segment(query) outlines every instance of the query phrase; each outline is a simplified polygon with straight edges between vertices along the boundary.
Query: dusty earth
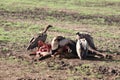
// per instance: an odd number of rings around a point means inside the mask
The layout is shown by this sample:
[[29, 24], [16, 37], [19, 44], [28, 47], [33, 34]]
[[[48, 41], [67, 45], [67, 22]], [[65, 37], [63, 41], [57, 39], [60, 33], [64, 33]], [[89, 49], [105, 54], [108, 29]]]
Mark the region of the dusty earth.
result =
[[[120, 54], [119, 50], [114, 52], [111, 52], [110, 50], [105, 47], [105, 50], [100, 50], [105, 53], [109, 53], [110, 52], [113, 58], [111, 59], [100, 59], [92, 57], [87, 59], [88, 60], [80, 60], [77, 58], [65, 59], [67, 58], [60, 59], [58, 58], [54, 59], [50, 57], [47, 58], [43, 60], [37, 62], [32, 60], [30, 56], [29, 58], [29, 53], [32, 51], [26, 51], [27, 43], [23, 44], [0, 41], [0, 80], [120, 80]], [[48, 12], [47, 9], [41, 8], [43, 9], [39, 9], [29, 10], [29, 9], [25, 11], [12, 12], [1, 10], [0, 11], [0, 17], [1, 19], [13, 22], [21, 21], [29, 21], [34, 20], [33, 23], [40, 24], [40, 23], [47, 24], [49, 24], [44, 20], [49, 16], [51, 16], [62, 21], [69, 19], [71, 21], [75, 21], [73, 20], [79, 21], [82, 19], [88, 19], [103, 18], [105, 19], [105, 23], [111, 25], [112, 22], [119, 23], [120, 21], [119, 16], [108, 16], [110, 17], [99, 15], [87, 16], [83, 16], [75, 12], [65, 11], [55, 11], [52, 13]], [[80, 28], [82, 28], [84, 31], [84, 27], [90, 30], [90, 32], [95, 31], [93, 30], [92, 30], [85, 25], [73, 25], [77, 27], [75, 27], [73, 29], [73, 27], [69, 25], [71, 30], [72, 29], [76, 30]], [[120, 49], [119, 40], [120, 42], [120, 39], [116, 38], [114, 39], [110, 39], [111, 42], [114, 41], [113, 44], [115, 43], [119, 43], [118, 44], [113, 45], [116, 47], [117, 45]], [[56, 22], [56, 23], [53, 24], [56, 25], [63, 27], [64, 29], [68, 29], [65, 26]], [[52, 31], [48, 33], [52, 34], [55, 33], [65, 35], [71, 35], [69, 34], [68, 34], [53, 32]], [[7, 46], [8, 50], [4, 50], [3, 48]], [[6, 30], [10, 30], [6, 27], [5, 28]], [[65, 19], [66, 16], [70, 18]], [[101, 40], [107, 40], [107, 38], [103, 39]], [[35, 18], [38, 18], [36, 21]], [[80, 27], [77, 26], [82, 26]], [[39, 22], [38, 20], [39, 18]]]

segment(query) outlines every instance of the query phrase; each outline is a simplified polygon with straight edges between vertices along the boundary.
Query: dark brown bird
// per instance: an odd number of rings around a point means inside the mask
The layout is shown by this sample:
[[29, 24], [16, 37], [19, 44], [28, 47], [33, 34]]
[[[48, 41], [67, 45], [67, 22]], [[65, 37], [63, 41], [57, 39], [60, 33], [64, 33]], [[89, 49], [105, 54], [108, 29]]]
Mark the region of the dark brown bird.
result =
[[47, 33], [46, 33], [49, 28], [53, 26], [52, 25], [48, 25], [44, 30], [44, 31], [40, 33], [32, 38], [31, 38], [29, 46], [28, 45], [27, 50], [34, 49], [36, 47], [38, 47], [38, 41], [40, 40], [44, 42], [45, 42], [47, 37]]

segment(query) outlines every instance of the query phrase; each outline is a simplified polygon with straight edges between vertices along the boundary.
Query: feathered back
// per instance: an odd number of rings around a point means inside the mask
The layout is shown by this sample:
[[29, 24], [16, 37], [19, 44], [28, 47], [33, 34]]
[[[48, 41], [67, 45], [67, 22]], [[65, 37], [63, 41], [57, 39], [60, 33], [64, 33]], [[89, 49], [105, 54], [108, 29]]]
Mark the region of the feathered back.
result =
[[91, 37], [91, 35], [85, 33], [81, 33], [77, 32], [76, 35], [77, 35], [81, 38], [85, 38], [87, 41], [90, 47], [96, 50], [95, 43], [94, 45], [93, 37]]

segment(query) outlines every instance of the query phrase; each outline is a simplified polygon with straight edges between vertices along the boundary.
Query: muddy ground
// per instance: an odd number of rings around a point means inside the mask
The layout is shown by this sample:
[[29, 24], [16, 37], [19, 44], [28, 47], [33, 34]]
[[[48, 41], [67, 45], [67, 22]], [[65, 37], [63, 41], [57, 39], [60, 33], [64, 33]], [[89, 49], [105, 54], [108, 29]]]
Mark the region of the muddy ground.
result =
[[[110, 47], [105, 47], [105, 50], [102, 51], [105, 53], [112, 53], [112, 59], [106, 59], [92, 58], [94, 57], [89, 58], [86, 60], [79, 60], [78, 58], [64, 59], [66, 58], [60, 59], [58, 58], [54, 59], [50, 57], [40, 61], [36, 62], [31, 59], [31, 57], [29, 57], [29, 53], [32, 51], [26, 51], [27, 43], [23, 44], [19, 43], [15, 43], [0, 41], [0, 66], [0, 80], [120, 80], [120, 56], [119, 47], [120, 49], [119, 41], [120, 39], [119, 38], [115, 38], [108, 41], [113, 42], [114, 46], [118, 48], [118, 50], [116, 51], [110, 51], [108, 48]], [[33, 22], [38, 22], [39, 25], [41, 22], [45, 24], [49, 24], [44, 20], [49, 16], [51, 16], [62, 21], [63, 20], [64, 21], [67, 19], [64, 17], [68, 17], [67, 20], [72, 21], [79, 21], [82, 19], [91, 19], [102, 18], [106, 21], [103, 23], [107, 24], [118, 23], [120, 22], [119, 16], [107, 16], [97, 15], [83, 16], [77, 13], [68, 11], [53, 11], [53, 13], [51, 13], [47, 10], [49, 9], [45, 9], [41, 8], [43, 9], [38, 9], [14, 12], [15, 11], [11, 12], [2, 10], [0, 10], [0, 18], [7, 21], [16, 22], [21, 22], [26, 20], [29, 21], [34, 20]], [[86, 27], [86, 25], [78, 25], [76, 24], [74, 28], [71, 25], [69, 28], [76, 30], [80, 28], [85, 29]], [[63, 24], [55, 23], [54, 24], [62, 27], [66, 29]], [[70, 35], [68, 34], [54, 32], [50, 32], [50, 34], [57, 33], [57, 34]], [[102, 41], [108, 40], [107, 38], [103, 38]], [[8, 48], [8, 50], [4, 50], [4, 46]], [[91, 32], [95, 30], [90, 29], [90, 33]], [[38, 17], [37, 21], [34, 19]], [[4, 28], [7, 30], [7, 27]], [[118, 43], [119, 44], [114, 44], [114, 43]], [[116, 32], [114, 31], [113, 31], [111, 32]], [[38, 20], [39, 18], [39, 22]]]

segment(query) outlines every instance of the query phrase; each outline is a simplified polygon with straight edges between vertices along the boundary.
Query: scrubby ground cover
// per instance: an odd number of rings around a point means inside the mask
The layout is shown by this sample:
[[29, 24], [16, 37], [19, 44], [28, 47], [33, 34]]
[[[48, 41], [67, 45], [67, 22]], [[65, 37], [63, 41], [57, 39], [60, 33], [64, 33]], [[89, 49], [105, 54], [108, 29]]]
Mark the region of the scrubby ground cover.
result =
[[[120, 8], [119, 10], [120, 5], [120, 1], [118, 0], [63, 0], [10, 0], [1, 0], [0, 3], [0, 58], [0, 80], [81, 80], [119, 80], [120, 78]], [[94, 38], [95, 43], [98, 49], [99, 50], [103, 51], [105, 54], [109, 54], [113, 55], [113, 60], [102, 59], [98, 59], [82, 60], [82, 61], [78, 59], [65, 59], [59, 60], [58, 58], [54, 60], [54, 59], [50, 58], [43, 60], [39, 62], [32, 62], [32, 61], [28, 55], [31, 51], [26, 51], [26, 48], [29, 42], [29, 39], [35, 34], [36, 34], [44, 29], [43, 28], [50, 24], [54, 26], [54, 27], [49, 30], [48, 33], [48, 37], [47, 42], [50, 42], [53, 37], [59, 35], [61, 35], [70, 38], [74, 40], [75, 38], [75, 33], [79, 31], [82, 32], [87, 32], [91, 34]]]

